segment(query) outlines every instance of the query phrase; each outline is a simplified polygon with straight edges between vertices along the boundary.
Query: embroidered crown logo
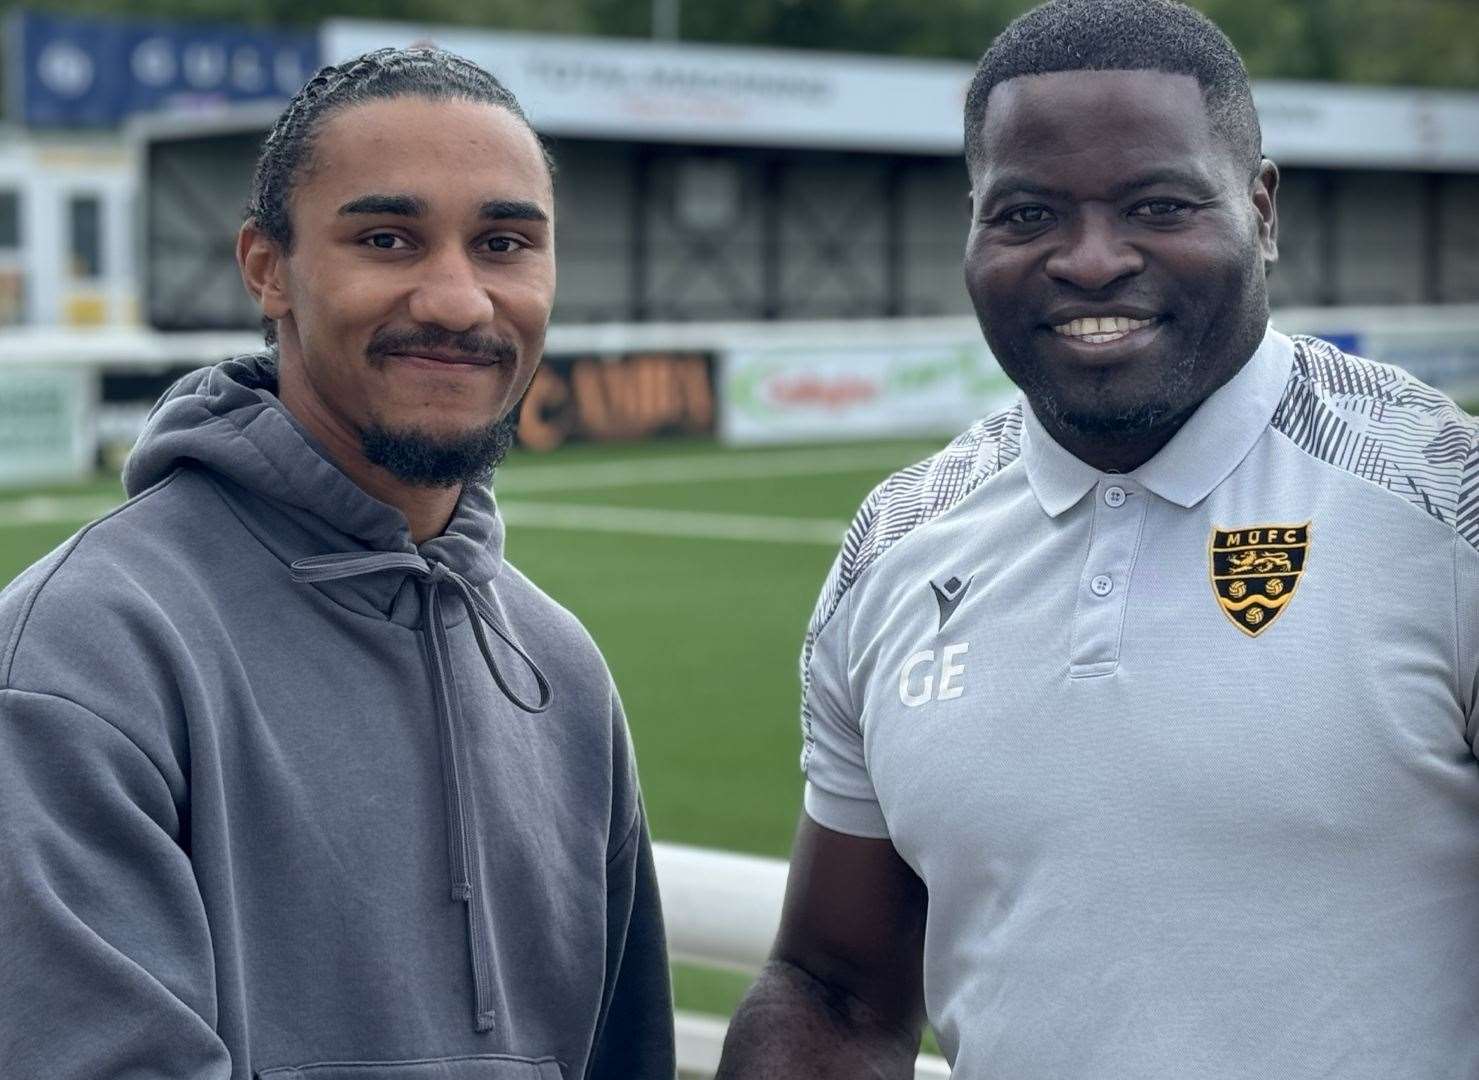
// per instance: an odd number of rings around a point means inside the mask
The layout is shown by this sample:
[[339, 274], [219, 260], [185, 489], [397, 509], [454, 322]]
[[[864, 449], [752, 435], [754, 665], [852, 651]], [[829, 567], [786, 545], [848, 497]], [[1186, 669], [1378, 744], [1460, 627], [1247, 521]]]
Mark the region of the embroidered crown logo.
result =
[[930, 583], [939, 608], [939, 629], [943, 629], [946, 623], [953, 614], [971, 585], [973, 578], [962, 581], [956, 576], [952, 576], [942, 584]]
[[1210, 573], [1216, 599], [1224, 614], [1244, 633], [1255, 637], [1268, 628], [1283, 612], [1291, 601], [1304, 570], [1310, 539], [1310, 522], [1298, 525], [1256, 525], [1233, 529], [1213, 528], [1210, 546]]

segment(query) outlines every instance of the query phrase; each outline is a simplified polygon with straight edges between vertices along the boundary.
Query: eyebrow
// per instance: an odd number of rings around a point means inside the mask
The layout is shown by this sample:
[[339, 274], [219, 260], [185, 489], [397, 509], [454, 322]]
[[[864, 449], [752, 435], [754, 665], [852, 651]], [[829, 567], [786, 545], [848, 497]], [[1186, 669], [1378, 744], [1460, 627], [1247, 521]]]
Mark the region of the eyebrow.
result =
[[[370, 215], [418, 218], [427, 215], [429, 208], [425, 200], [413, 195], [376, 193], [358, 197], [342, 205], [337, 212], [341, 215]], [[521, 200], [498, 200], [485, 201], [478, 209], [479, 218], [494, 220], [515, 220], [548, 222], [548, 214], [533, 202]]]
[[[1163, 168], [1138, 175], [1113, 186], [1109, 193], [1111, 198], [1119, 198], [1136, 191], [1164, 184], [1185, 186], [1201, 192], [1209, 188], [1209, 179], [1198, 174], [1175, 168]], [[984, 201], [988, 203], [1009, 193], [1034, 195], [1066, 202], [1073, 201], [1073, 194], [1064, 189], [1041, 184], [1024, 176], [1008, 174], [994, 181], [988, 190]]]
[[414, 196], [402, 194], [368, 194], [352, 200], [341, 206], [337, 212], [341, 215], [353, 215], [357, 214], [398, 216], [415, 218], [425, 215], [428, 209], [425, 201]]
[[479, 210], [479, 216], [486, 219], [548, 222], [548, 216], [542, 209], [532, 202], [516, 200], [492, 200], [482, 204]]

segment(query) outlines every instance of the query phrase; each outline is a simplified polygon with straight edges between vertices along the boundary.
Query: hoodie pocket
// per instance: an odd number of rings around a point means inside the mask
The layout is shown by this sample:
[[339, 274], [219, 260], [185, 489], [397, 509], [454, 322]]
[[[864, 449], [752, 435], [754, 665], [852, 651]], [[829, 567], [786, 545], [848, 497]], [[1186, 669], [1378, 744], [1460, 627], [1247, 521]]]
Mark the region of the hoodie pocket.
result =
[[469, 1056], [384, 1062], [325, 1062], [267, 1068], [255, 1072], [256, 1080], [564, 1080], [563, 1067], [553, 1056], [534, 1059], [504, 1055]]

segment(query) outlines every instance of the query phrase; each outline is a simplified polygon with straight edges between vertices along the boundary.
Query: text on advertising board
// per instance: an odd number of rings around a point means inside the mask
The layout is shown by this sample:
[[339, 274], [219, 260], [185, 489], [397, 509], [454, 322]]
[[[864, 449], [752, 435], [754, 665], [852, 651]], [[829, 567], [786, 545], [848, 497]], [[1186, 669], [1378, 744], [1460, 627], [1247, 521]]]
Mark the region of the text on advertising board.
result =
[[523, 400], [518, 421], [519, 442], [533, 450], [550, 450], [570, 441], [627, 441], [666, 435], [700, 435], [714, 432], [713, 357], [701, 354], [640, 353], [615, 357], [546, 357]]
[[58, 15], [17, 10], [7, 20], [7, 62], [14, 64], [14, 94], [8, 104], [12, 118], [35, 127], [107, 127], [121, 125], [130, 115], [162, 109], [197, 109], [244, 102], [286, 102], [318, 65], [318, 47], [315, 35], [226, 24]]

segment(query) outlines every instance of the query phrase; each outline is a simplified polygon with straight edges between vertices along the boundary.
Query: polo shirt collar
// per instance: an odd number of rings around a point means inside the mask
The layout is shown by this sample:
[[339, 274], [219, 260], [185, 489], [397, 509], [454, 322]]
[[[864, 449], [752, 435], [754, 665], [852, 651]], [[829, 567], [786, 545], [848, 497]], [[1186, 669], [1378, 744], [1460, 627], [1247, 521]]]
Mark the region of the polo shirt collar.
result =
[[[1205, 400], [1162, 450], [1128, 476], [1152, 493], [1186, 509], [1195, 505], [1231, 474], [1251, 450], [1275, 413], [1292, 369], [1294, 352], [1291, 340], [1270, 328], [1255, 352], [1235, 376]], [[1021, 454], [1032, 490], [1046, 513], [1054, 518], [1072, 507], [1106, 475], [1064, 449], [1046, 432], [1029, 404], [1025, 403]]]

